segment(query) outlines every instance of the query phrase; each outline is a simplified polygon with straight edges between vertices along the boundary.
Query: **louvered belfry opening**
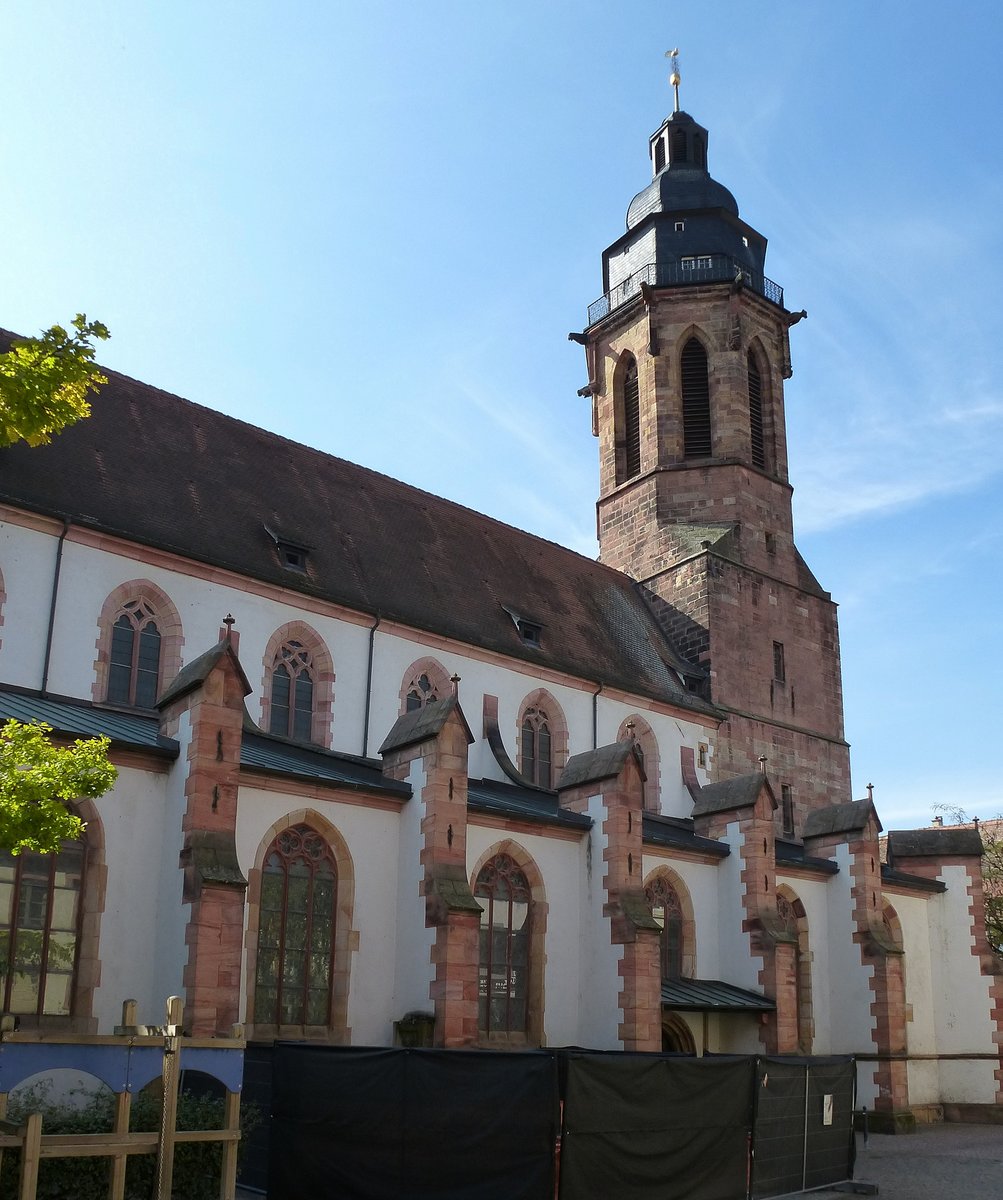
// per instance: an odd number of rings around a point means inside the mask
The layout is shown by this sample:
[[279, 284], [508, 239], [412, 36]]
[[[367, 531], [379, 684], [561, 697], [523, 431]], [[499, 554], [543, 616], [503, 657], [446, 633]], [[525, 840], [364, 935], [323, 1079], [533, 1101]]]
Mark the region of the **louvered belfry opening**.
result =
[[639, 474], [641, 467], [640, 426], [638, 370], [636, 361], [631, 360], [625, 372], [623, 388], [624, 430], [624, 449], [622, 482]]
[[698, 338], [693, 337], [684, 346], [681, 357], [684, 451], [684, 458], [700, 458], [712, 456], [712, 447], [707, 354]]
[[762, 378], [754, 355], [750, 350], [747, 357], [747, 371], [752, 464], [761, 469], [766, 469], [766, 459], [763, 415]]

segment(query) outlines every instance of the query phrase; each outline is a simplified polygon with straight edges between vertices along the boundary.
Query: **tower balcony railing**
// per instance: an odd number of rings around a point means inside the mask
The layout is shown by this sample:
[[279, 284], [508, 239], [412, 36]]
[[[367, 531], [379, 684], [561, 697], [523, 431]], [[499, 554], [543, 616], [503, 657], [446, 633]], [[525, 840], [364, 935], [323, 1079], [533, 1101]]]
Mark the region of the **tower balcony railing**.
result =
[[648, 263], [588, 306], [588, 326], [593, 325], [638, 294], [642, 283], [661, 288], [720, 282], [740, 282], [779, 306], [783, 307], [783, 288], [763, 275], [753, 271], [729, 255], [719, 254], [700, 256], [669, 263]]

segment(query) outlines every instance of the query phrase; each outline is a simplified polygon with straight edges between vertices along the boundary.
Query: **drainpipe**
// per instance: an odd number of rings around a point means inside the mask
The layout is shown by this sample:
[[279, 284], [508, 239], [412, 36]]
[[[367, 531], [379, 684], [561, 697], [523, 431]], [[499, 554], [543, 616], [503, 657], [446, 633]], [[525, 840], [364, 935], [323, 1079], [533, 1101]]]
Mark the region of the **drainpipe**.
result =
[[364, 726], [362, 752], [363, 757], [368, 757], [368, 744], [371, 708], [371, 693], [373, 676], [374, 656], [374, 643], [376, 631], [381, 622], [381, 616], [377, 611], [375, 622], [369, 632], [369, 643], [366, 692], [364, 716]]
[[599, 682], [597, 689], [593, 695], [593, 750], [598, 749], [598, 698], [603, 689], [603, 683]]
[[47, 689], [57, 601], [61, 570], [64, 542], [69, 531], [71, 524], [69, 517], [63, 519], [63, 529], [58, 541], [51, 592], [50, 607], [40, 691], [43, 698], [47, 695]]

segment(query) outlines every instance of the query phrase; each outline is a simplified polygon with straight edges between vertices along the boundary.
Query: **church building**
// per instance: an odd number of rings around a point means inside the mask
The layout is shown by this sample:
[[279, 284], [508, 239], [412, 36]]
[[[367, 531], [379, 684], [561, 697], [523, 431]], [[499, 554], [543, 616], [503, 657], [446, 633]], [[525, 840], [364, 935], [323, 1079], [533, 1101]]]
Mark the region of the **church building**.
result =
[[0, 854], [0, 1008], [31, 1028], [111, 1032], [126, 996], [156, 1014], [169, 993], [184, 996], [186, 1029], [207, 1037], [243, 1023], [251, 1043], [298, 1037], [332, 1044], [512, 1048], [572, 1045], [610, 1050], [858, 1055], [858, 1101], [895, 1122], [983, 1116], [1003, 1099], [1003, 971], [985, 936], [979, 832], [968, 828], [889, 832], [883, 863], [873, 800], [853, 798], [844, 729], [836, 606], [794, 545], [784, 406], [795, 314], [766, 272], [766, 238], [741, 219], [734, 195], [709, 175], [709, 132], [677, 106], [649, 140], [652, 180], [628, 203], [626, 229], [602, 254], [603, 292], [572, 339], [582, 345], [599, 458], [598, 562], [408, 485], [111, 372], [88, 418], [42, 447], [0, 449], [0, 718], [50, 723], [58, 740], [107, 734], [120, 776], [107, 796], [80, 804], [86, 836], [54, 856]]

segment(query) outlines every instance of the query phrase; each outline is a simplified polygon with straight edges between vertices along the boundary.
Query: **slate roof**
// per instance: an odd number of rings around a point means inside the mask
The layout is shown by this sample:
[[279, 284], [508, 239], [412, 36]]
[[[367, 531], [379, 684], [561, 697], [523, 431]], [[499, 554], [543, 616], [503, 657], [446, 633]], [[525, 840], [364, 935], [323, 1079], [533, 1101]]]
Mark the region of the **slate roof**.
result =
[[811, 811], [805, 818], [802, 830], [802, 834], [805, 839], [847, 833], [863, 829], [872, 815], [876, 820], [878, 831], [882, 828], [871, 800], [865, 799], [825, 807]]
[[692, 819], [673, 818], [651, 813], [643, 813], [642, 818], [642, 840], [645, 845], [654, 845], [712, 855], [722, 858], [730, 854], [730, 847], [722, 842], [694, 834]]
[[775, 855], [778, 868], [789, 866], [816, 872], [820, 874], [833, 875], [839, 873], [839, 865], [831, 859], [807, 855], [804, 846], [799, 844], [778, 839], [775, 843]]
[[468, 744], [474, 740], [454, 694], [431, 701], [418, 709], [407, 711], [399, 716], [380, 748], [381, 755], [420, 742], [438, 735], [452, 712], [458, 711], [466, 732]]
[[402, 800], [410, 798], [411, 789], [408, 784], [387, 778], [382, 771], [382, 764], [378, 761], [307, 746], [261, 732], [251, 732], [245, 727], [242, 737], [240, 762], [241, 766], [280, 776], [294, 776], [328, 783], [355, 790], [383, 792]]
[[881, 863], [881, 877], [883, 882], [899, 885], [920, 891], [937, 892], [943, 892], [947, 890], [947, 885], [942, 880], [932, 879], [897, 870], [885, 863]]
[[[42, 447], [14, 446], [0, 451], [0, 500], [326, 600], [559, 671], [717, 717], [715, 708], [680, 685], [671, 668], [687, 667], [666, 640], [635, 584], [625, 575], [550, 542], [370, 470], [294, 442], [107, 370], [109, 382], [93, 400], [93, 414]], [[310, 549], [306, 571], [289, 570], [280, 563], [274, 532], [290, 542]], [[505, 606], [544, 626], [541, 647], [526, 646]]]
[[753, 806], [757, 800], [761, 790], [765, 785], [776, 808], [776, 803], [767, 777], [761, 772], [754, 773], [716, 782], [702, 787], [694, 804], [693, 812], [694, 816], [699, 816]]
[[[574, 755], [568, 761], [561, 773], [556, 787], [561, 790], [618, 776], [628, 758], [634, 751], [634, 742], [625, 740]], [[643, 769], [638, 761], [638, 766], [643, 775]]]
[[482, 779], [468, 781], [468, 810], [583, 831], [592, 827], [592, 819], [586, 815], [562, 809], [555, 794], [539, 790], [522, 788], [494, 780]]
[[173, 701], [202, 686], [214, 668], [223, 657], [229, 656], [241, 682], [245, 696], [250, 694], [252, 689], [236, 654], [229, 641], [222, 640], [209, 650], [187, 664], [167, 687], [156, 703], [159, 709]]
[[108, 736], [113, 746], [152, 751], [173, 759], [179, 755], [179, 744], [173, 739], [161, 736], [157, 717], [96, 706], [84, 701], [48, 696], [43, 698], [39, 694], [19, 689], [5, 688], [0, 691], [0, 723], [12, 719], [25, 723], [46, 722], [58, 734], [76, 739]]

